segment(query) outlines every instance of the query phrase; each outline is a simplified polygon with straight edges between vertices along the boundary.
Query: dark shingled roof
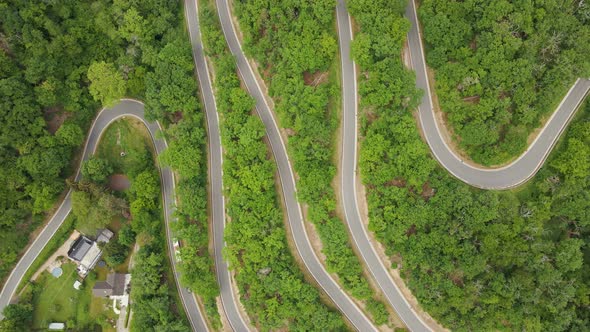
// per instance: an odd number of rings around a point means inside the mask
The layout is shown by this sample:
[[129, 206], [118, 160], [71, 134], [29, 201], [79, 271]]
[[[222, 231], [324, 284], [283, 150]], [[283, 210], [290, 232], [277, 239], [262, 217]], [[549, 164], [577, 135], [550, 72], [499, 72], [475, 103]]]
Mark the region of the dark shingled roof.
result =
[[113, 295], [124, 295], [125, 289], [125, 274], [122, 274], [117, 273], [110, 275], [107, 277], [107, 281], [113, 286]]
[[80, 236], [73, 244], [68, 252], [68, 256], [72, 259], [77, 261], [81, 261], [84, 257], [85, 255], [92, 246], [93, 242], [91, 240], [84, 236]]
[[100, 297], [104, 297], [112, 295], [113, 291], [112, 286], [105, 281], [99, 281], [95, 283], [95, 285], [92, 290], [94, 296]]
[[116, 296], [124, 295], [125, 291], [125, 281], [126, 275], [118, 273], [112, 273], [107, 275], [107, 281], [98, 281], [93, 288], [93, 295], [99, 297], [104, 297], [113, 295]]

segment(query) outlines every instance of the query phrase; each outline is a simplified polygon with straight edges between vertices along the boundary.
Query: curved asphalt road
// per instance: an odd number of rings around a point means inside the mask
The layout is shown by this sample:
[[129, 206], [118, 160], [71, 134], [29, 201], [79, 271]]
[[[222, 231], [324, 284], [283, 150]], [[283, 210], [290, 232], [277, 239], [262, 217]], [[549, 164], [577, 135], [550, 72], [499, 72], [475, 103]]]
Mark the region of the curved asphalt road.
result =
[[[412, 65], [416, 71], [418, 87], [426, 91], [419, 109], [420, 120], [428, 143], [433, 153], [440, 164], [456, 177], [471, 185], [486, 189], [505, 189], [519, 185], [531, 178], [541, 166], [562, 132], [590, 89], [590, 80], [582, 79], [577, 80], [539, 135], [523, 155], [507, 166], [496, 169], [483, 169], [464, 164], [460, 158], [455, 155], [444, 140], [438, 127], [432, 105], [431, 93], [427, 77], [423, 50], [414, 0], [410, 0], [405, 15], [410, 19], [412, 26], [408, 36]], [[342, 184], [342, 197], [346, 220], [354, 240], [369, 270], [389, 302], [411, 331], [426, 331], [431, 330], [407, 302], [391, 278], [389, 272], [377, 255], [369, 239], [366, 229], [361, 220], [357, 203], [356, 183], [357, 149], [357, 95], [355, 67], [350, 55], [350, 44], [352, 37], [350, 19], [345, 7], [344, 0], [339, 0], [337, 14], [342, 66], [343, 101]]]
[[432, 152], [441, 165], [457, 178], [470, 185], [485, 189], [506, 189], [517, 186], [525, 182], [533, 176], [543, 164], [559, 137], [590, 90], [590, 79], [578, 79], [569, 91], [535, 140], [521, 156], [513, 162], [503, 167], [495, 169], [485, 169], [465, 164], [450, 148], [444, 138], [438, 125], [432, 105], [432, 98], [427, 73], [415, 4], [414, 0], [410, 0], [405, 13], [412, 25], [408, 37], [412, 66], [416, 73], [416, 85], [426, 92], [423, 97], [419, 109], [419, 115], [424, 134]]
[[377, 329], [360, 309], [331, 277], [320, 262], [311, 246], [305, 227], [300, 205], [296, 198], [296, 189], [294, 176], [277, 123], [252, 70], [241, 48], [233, 22], [228, 2], [230, 0], [216, 0], [219, 15], [224, 34], [232, 54], [236, 57], [237, 65], [240, 75], [249, 92], [256, 101], [256, 110], [265, 126], [267, 135], [277, 164], [277, 169], [279, 173], [288, 220], [297, 250], [308, 270], [320, 286], [338, 308], [359, 331], [373, 331]]
[[220, 286], [221, 301], [225, 315], [233, 331], [250, 331], [250, 326], [242, 316], [238, 307], [240, 299], [236, 299], [232, 290], [231, 276], [227, 264], [222, 255], [222, 251], [225, 246], [224, 238], [225, 216], [222, 175], [223, 175], [222, 162], [223, 156], [219, 127], [219, 120], [208, 69], [202, 47], [198, 16], [197, 0], [185, 0], [185, 12], [192, 48], [195, 65], [206, 113], [209, 142], [209, 166], [210, 198], [213, 234], [215, 263], [217, 279]]
[[356, 179], [357, 167], [357, 99], [356, 74], [355, 65], [350, 55], [350, 45], [352, 38], [352, 32], [350, 18], [345, 6], [345, 0], [339, 0], [336, 10], [341, 57], [343, 114], [342, 158], [341, 162], [342, 178], [341, 195], [347, 225], [359, 252], [378, 286], [380, 287], [385, 297], [401, 319], [411, 331], [429, 331], [429, 327], [425, 324], [407, 301], [391, 277], [388, 270], [383, 264], [370, 241], [366, 228], [361, 219], [357, 203]]
[[[90, 130], [83, 153], [82, 160], [86, 160], [95, 152], [101, 136], [105, 129], [114, 121], [123, 117], [135, 117], [144, 123], [148, 129], [156, 151], [158, 155], [167, 148], [167, 143], [162, 139], [156, 139], [156, 133], [161, 129], [158, 123], [148, 123], [144, 118], [144, 105], [138, 101], [125, 99], [112, 108], [106, 108], [100, 111]], [[55, 233], [71, 210], [71, 189], [56, 212], [14, 268], [0, 294], [0, 312], [8, 305], [24, 275], [38, 255]], [[176, 284], [188, 317], [193, 329], [197, 331], [207, 331], [208, 329], [195, 298], [186, 288], [182, 288], [178, 282], [179, 274], [176, 270], [175, 259], [171, 256], [174, 251], [170, 238], [169, 225], [175, 205], [174, 195], [175, 187], [174, 175], [169, 168], [160, 168], [162, 194], [164, 201], [166, 228], [168, 236], [169, 257], [174, 270]], [[81, 180], [80, 169], [77, 170], [75, 181]]]

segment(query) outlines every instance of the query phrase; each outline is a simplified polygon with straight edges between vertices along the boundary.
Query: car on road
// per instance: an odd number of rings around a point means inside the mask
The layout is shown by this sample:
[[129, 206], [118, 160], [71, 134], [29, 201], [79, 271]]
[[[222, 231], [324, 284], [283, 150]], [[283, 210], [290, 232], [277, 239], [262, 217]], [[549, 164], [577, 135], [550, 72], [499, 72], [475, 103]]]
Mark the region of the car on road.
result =
[[173, 243], [174, 255], [176, 262], [181, 262], [180, 249], [180, 243], [178, 239], [178, 238], [175, 237], [172, 239]]

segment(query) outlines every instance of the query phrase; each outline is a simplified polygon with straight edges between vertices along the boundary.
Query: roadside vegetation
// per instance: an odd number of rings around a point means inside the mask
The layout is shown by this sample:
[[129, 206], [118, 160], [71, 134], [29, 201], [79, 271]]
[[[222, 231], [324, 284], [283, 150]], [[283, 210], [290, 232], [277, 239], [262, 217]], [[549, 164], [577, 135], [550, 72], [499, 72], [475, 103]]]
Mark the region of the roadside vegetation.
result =
[[[154, 1], [98, 1], [34, 3], [26, 1], [12, 0], [0, 5], [1, 22], [0, 31], [4, 37], [0, 41], [0, 118], [3, 124], [0, 128], [0, 165], [5, 171], [0, 174], [0, 280], [12, 269], [32, 230], [39, 226], [61, 192], [66, 188], [64, 179], [72, 174], [76, 164], [71, 162], [73, 152], [82, 145], [85, 134], [95, 113], [101, 105], [112, 106], [125, 95], [145, 100], [147, 119], [161, 121], [171, 148], [160, 158], [163, 164], [171, 166], [179, 176], [177, 197], [180, 201], [178, 231], [183, 242], [183, 268], [187, 271], [184, 283], [201, 296], [210, 308], [217, 291], [212, 262], [208, 250], [206, 179], [203, 120], [198, 105], [191, 53], [182, 18], [182, 3]], [[103, 214], [125, 209], [122, 199], [107, 191], [86, 189], [76, 192], [74, 202], [83, 227], [88, 231], [99, 228], [104, 221]], [[94, 160], [84, 165], [83, 172], [86, 178], [102, 185], [106, 184], [104, 174], [129, 165]], [[149, 154], [143, 150], [144, 155], [127, 155], [125, 161], [140, 159], [151, 164]], [[126, 167], [130, 180], [140, 173]], [[216, 310], [207, 310], [217, 318]]]
[[[475, 189], [453, 178], [430, 157], [428, 148], [419, 135], [412, 113], [418, 104], [420, 94], [415, 88], [414, 75], [403, 66], [399, 55], [410, 24], [402, 17], [406, 2], [349, 0], [348, 7], [360, 28], [353, 45], [353, 56], [361, 68], [360, 81], [361, 104], [363, 111], [360, 167], [369, 205], [370, 228], [385, 246], [388, 254], [425, 310], [445, 326], [455, 331], [488, 330], [566, 331], [586, 330], [590, 323], [590, 316], [587, 309], [590, 284], [588, 250], [590, 242], [589, 198], [590, 194], [590, 110], [588, 106], [572, 123], [560, 146], [530, 183], [521, 188], [500, 192]], [[391, 26], [397, 27], [392, 34]]]
[[[151, 140], [142, 124], [136, 120], [118, 120], [106, 129], [96, 155], [82, 164], [83, 181], [68, 183], [74, 191], [72, 198], [72, 212], [75, 228], [92, 237], [98, 229], [107, 227], [117, 234], [109, 243], [100, 245], [103, 252], [102, 258], [108, 267], [97, 267], [84, 279], [82, 291], [75, 290], [72, 283], [79, 278], [72, 263], [62, 264], [64, 274], [57, 279], [45, 271], [22, 291], [16, 308], [32, 307], [33, 321], [16, 321], [12, 324], [18, 327], [11, 330], [45, 329], [50, 322], [65, 322], [68, 328], [79, 329], [94, 329], [98, 324], [105, 331], [112, 331], [117, 318], [112, 309], [112, 301], [93, 297], [91, 290], [97, 280], [105, 280], [108, 272], [114, 270], [120, 273], [128, 272], [129, 256], [136, 241], [140, 249], [135, 255], [135, 266], [131, 269], [132, 279], [132, 306], [134, 313], [131, 328], [136, 331], [159, 326], [173, 326], [177, 331], [190, 330], [181, 307], [172, 275], [167, 274], [171, 268], [167, 257], [165, 231], [161, 206], [160, 182], [150, 150]], [[132, 186], [113, 190], [119, 185], [115, 180], [125, 178]], [[70, 222], [61, 225], [71, 232]]]
[[322, 242], [322, 251], [325, 256], [328, 271], [336, 273], [345, 289], [358, 299], [369, 304], [367, 308], [379, 326], [389, 320], [384, 305], [377, 300], [365, 277], [359, 260], [352, 248], [346, 226], [338, 216], [335, 192], [331, 184], [336, 174], [334, 151], [338, 149], [337, 132], [339, 125], [340, 93], [338, 47], [334, 18], [335, 1], [329, 0], [307, 2], [303, 1], [281, 2], [265, 0], [245, 2], [234, 1], [235, 11], [240, 22], [240, 28], [244, 35], [244, 46], [246, 53], [254, 58], [260, 66], [260, 73], [269, 86], [269, 92], [275, 103], [275, 109], [282, 127], [288, 135], [288, 151], [298, 176], [298, 199], [307, 206], [307, 220], [313, 222]]
[[220, 113], [222, 140], [225, 152], [224, 165], [224, 182], [226, 187], [227, 209], [230, 220], [225, 230], [226, 250], [230, 268], [234, 270], [241, 297], [241, 301], [254, 324], [262, 331], [282, 329], [305, 331], [312, 330], [331, 331], [344, 329], [344, 322], [339, 315], [320, 302], [319, 292], [305, 280], [289, 250], [274, 179], [275, 169], [274, 163], [268, 156], [268, 149], [263, 140], [265, 129], [259, 118], [252, 113], [255, 105], [253, 99], [241, 88], [234, 59], [227, 48], [212, 1], [201, 1], [199, 10], [205, 49], [214, 65], [217, 106]]
[[[92, 173], [96, 177], [104, 180], [99, 183], [85, 179], [73, 185], [76, 190], [74, 194], [85, 193], [92, 196], [87, 205], [82, 207], [72, 202], [72, 212], [77, 216], [81, 211], [108, 208], [104, 211], [96, 213], [101, 216], [94, 221], [89, 222], [91, 214], [85, 218], [78, 217], [78, 220], [85, 220], [81, 226], [78, 222], [78, 229], [94, 227], [101, 218], [112, 215], [109, 227], [117, 232], [117, 236], [102, 247], [103, 253], [102, 259], [112, 268], [124, 263], [133, 246], [137, 244], [139, 248], [133, 259], [135, 263], [131, 271], [131, 308], [134, 312], [131, 327], [131, 331], [142, 331], [167, 327], [180, 331], [188, 331], [189, 327], [176, 288], [167, 252], [167, 243], [161, 196], [159, 176], [152, 153], [153, 148], [149, 134], [141, 122], [133, 119], [117, 120], [107, 129], [100, 143], [96, 157], [84, 162], [82, 167], [84, 176], [88, 169], [101, 169]], [[130, 187], [114, 191], [112, 187], [118, 187], [123, 179], [129, 181]], [[100, 204], [109, 197], [120, 204]], [[89, 167], [89, 165], [103, 165], [100, 167]]]
[[444, 0], [427, 0], [422, 2], [419, 11], [427, 46], [427, 62], [435, 70], [436, 90], [442, 111], [446, 112], [449, 126], [453, 131], [460, 147], [475, 161], [487, 165], [494, 165], [508, 161], [525, 150], [529, 134], [541, 125], [541, 120], [548, 117], [577, 78], [590, 76], [590, 5], [583, 1], [560, 2], [555, 0], [538, 2], [480, 1], [452, 2]]
[[[1, 216], [0, 230], [0, 277], [4, 277], [13, 266], [31, 231], [40, 224], [60, 193], [65, 189], [64, 179], [73, 172], [71, 160], [74, 151], [81, 146], [91, 120], [101, 104], [110, 105], [125, 95], [147, 98], [148, 114], [158, 113], [157, 100], [161, 96], [161, 102], [172, 108], [169, 114], [186, 109], [168, 102], [165, 94], [159, 94], [157, 89], [170, 82], [164, 76], [172, 73], [157, 69], [167, 63], [158, 59], [159, 52], [166, 46], [186, 42], [185, 35], [178, 32], [183, 25], [179, 18], [181, 5], [173, 3], [163, 5], [156, 1], [87, 1], [71, 3], [34, 3], [26, 1], [12, 0], [0, 5], [2, 39], [0, 43], [0, 116], [3, 124], [0, 128], [0, 161], [3, 171], [0, 177]], [[183, 91], [174, 86], [165, 85], [169, 92]], [[183, 82], [193, 79], [191, 72]]]

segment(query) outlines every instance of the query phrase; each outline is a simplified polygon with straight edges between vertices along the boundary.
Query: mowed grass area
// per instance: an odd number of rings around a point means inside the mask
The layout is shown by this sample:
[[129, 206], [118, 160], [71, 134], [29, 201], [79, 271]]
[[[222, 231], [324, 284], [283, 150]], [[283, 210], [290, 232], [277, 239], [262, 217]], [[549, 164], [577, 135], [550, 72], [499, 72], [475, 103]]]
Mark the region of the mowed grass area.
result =
[[[135, 118], [128, 117], [124, 119], [120, 119], [112, 123], [105, 131], [102, 136], [96, 153], [97, 157], [103, 158], [108, 160], [112, 166], [115, 173], [125, 174], [132, 178], [134, 171], [143, 168], [148, 163], [154, 162], [151, 152], [153, 149], [150, 135], [143, 123]], [[124, 152], [124, 157], [120, 154]]]
[[102, 331], [115, 331], [107, 320], [115, 320], [116, 316], [112, 310], [110, 301], [100, 298], [94, 298], [91, 291], [97, 279], [93, 274], [85, 280], [80, 290], [74, 289], [73, 285], [77, 278], [76, 266], [72, 263], [66, 263], [62, 265], [63, 275], [57, 279], [45, 271], [38, 279], [33, 289], [33, 303], [34, 307], [33, 320], [33, 329], [45, 329], [52, 322], [61, 322], [66, 323], [68, 327], [89, 330], [95, 330], [97, 325], [102, 326]]

